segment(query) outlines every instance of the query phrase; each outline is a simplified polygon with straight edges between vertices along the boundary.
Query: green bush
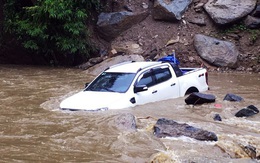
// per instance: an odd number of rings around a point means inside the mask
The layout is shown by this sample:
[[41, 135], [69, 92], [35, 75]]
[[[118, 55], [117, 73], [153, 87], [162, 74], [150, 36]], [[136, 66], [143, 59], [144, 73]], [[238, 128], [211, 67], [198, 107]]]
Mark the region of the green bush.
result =
[[100, 7], [99, 0], [82, 0], [78, 1], [72, 0], [39, 0], [34, 4], [26, 4], [20, 1], [14, 0], [6, 0], [4, 7], [4, 13], [5, 17], [4, 28], [5, 31], [15, 35], [22, 43], [24, 47], [38, 54], [48, 56], [56, 65], [58, 62], [57, 55], [65, 55], [69, 54], [78, 55], [89, 55], [89, 52], [94, 49], [89, 40], [90, 35], [87, 27], [86, 22], [92, 11], [97, 11]]

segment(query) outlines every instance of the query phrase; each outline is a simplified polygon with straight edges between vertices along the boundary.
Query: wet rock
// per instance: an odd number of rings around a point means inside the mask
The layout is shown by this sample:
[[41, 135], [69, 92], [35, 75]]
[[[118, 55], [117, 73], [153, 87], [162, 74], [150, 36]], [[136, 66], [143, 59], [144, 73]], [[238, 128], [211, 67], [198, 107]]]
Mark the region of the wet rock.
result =
[[257, 109], [254, 105], [250, 105], [246, 108], [244, 108], [239, 111], [234, 115], [237, 117], [247, 117], [252, 116], [258, 113], [259, 113], [258, 107]]
[[243, 98], [237, 95], [229, 93], [228, 95], [227, 93], [223, 100], [230, 101], [238, 101], [239, 102], [243, 100]]
[[253, 11], [256, 4], [257, 0], [246, 0], [242, 1], [226, 0], [209, 0], [204, 6], [204, 8], [206, 11], [215, 22], [216, 23], [222, 25], [230, 23], [237, 21], [241, 19], [252, 12]]
[[215, 114], [213, 119], [216, 121], [222, 121], [222, 119], [220, 115], [219, 114]]
[[107, 59], [100, 63], [93, 66], [86, 70], [84, 71], [89, 74], [95, 75], [95, 76], [99, 74], [107, 68], [113, 65], [124, 62], [129, 61], [144, 61], [144, 58], [140, 55], [117, 55], [119, 56], [112, 57]]
[[156, 0], [154, 1], [153, 14], [153, 18], [157, 20], [169, 20], [167, 21], [181, 20], [181, 18], [184, 13], [187, 9], [189, 5], [192, 1], [192, 0]]
[[186, 104], [190, 105], [191, 104], [196, 105], [206, 103], [210, 103], [215, 102], [216, 97], [213, 95], [209, 94], [205, 94], [197, 92], [195, 92], [191, 94], [185, 99]]
[[124, 31], [130, 28], [135, 24], [139, 23], [140, 22], [148, 16], [148, 12], [146, 11], [140, 13], [136, 13], [123, 11], [121, 12], [105, 13], [101, 13], [98, 17], [97, 27], [100, 35], [102, 38], [108, 41], [110, 41], [117, 37], [118, 36]]
[[174, 156], [173, 155], [173, 153], [161, 151], [157, 153], [152, 155], [150, 158], [149, 163], [178, 163], [179, 161], [177, 159], [173, 158], [175, 156], [176, 158], [177, 156], [174, 155]]
[[103, 61], [103, 57], [95, 57], [97, 58], [93, 58], [89, 59], [89, 61], [85, 63], [78, 66], [78, 68], [86, 70], [87, 69], [97, 64], [102, 62]]
[[164, 119], [166, 118], [162, 118], [158, 120], [154, 127], [154, 135], [159, 138], [170, 137], [176, 137], [185, 136], [199, 140], [206, 141], [217, 141], [218, 139], [215, 133], [207, 131], [202, 129], [196, 128], [187, 124], [180, 124], [172, 120]]
[[86, 70], [94, 65], [94, 64], [89, 63], [91, 62], [88, 62], [84, 63], [78, 66], [78, 68], [85, 70]]
[[260, 28], [260, 18], [253, 17], [248, 15], [244, 21], [244, 22], [246, 26], [247, 27], [251, 29], [253, 29]]
[[103, 60], [103, 58], [101, 57], [95, 57], [97, 58], [93, 58], [89, 59], [89, 62], [92, 64], [97, 64], [102, 62]]
[[240, 144], [240, 146], [247, 154], [250, 158], [255, 159], [257, 158], [256, 153], [256, 148], [254, 146], [250, 145], [244, 145]]
[[125, 113], [123, 114], [117, 115], [117, 117], [115, 119], [115, 125], [118, 129], [126, 131], [135, 131], [137, 130], [136, 119], [135, 121], [135, 116], [129, 113]]
[[212, 37], [207, 36], [200, 34], [196, 34], [194, 37], [194, 45], [196, 50], [201, 57], [211, 64], [216, 66], [223, 67], [237, 68], [237, 63], [239, 52], [234, 43], [227, 41], [220, 40]]

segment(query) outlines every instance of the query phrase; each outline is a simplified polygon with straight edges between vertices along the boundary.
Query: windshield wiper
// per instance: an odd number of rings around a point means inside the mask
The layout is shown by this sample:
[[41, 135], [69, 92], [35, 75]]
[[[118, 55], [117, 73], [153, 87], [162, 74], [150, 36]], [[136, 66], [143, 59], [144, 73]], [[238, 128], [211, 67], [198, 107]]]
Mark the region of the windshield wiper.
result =
[[105, 87], [100, 88], [110, 92], [118, 92]]

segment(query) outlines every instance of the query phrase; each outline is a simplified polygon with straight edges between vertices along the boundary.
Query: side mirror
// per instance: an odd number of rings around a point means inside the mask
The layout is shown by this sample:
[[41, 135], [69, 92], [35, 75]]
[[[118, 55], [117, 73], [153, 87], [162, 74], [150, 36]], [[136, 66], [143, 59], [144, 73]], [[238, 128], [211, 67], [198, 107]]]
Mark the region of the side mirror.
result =
[[149, 88], [145, 85], [140, 85], [138, 86], [134, 86], [134, 93], [142, 92], [143, 91], [147, 91], [148, 89]]
[[90, 83], [85, 83], [85, 89], [89, 84]]

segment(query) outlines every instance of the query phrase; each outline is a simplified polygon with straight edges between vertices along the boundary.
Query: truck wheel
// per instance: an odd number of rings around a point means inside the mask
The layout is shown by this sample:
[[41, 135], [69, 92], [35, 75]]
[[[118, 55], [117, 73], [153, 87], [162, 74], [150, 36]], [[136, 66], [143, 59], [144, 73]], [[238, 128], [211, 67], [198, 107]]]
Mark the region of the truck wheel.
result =
[[194, 92], [199, 92], [197, 88], [196, 87], [192, 87], [190, 88], [186, 91], [185, 95], [188, 95]]

